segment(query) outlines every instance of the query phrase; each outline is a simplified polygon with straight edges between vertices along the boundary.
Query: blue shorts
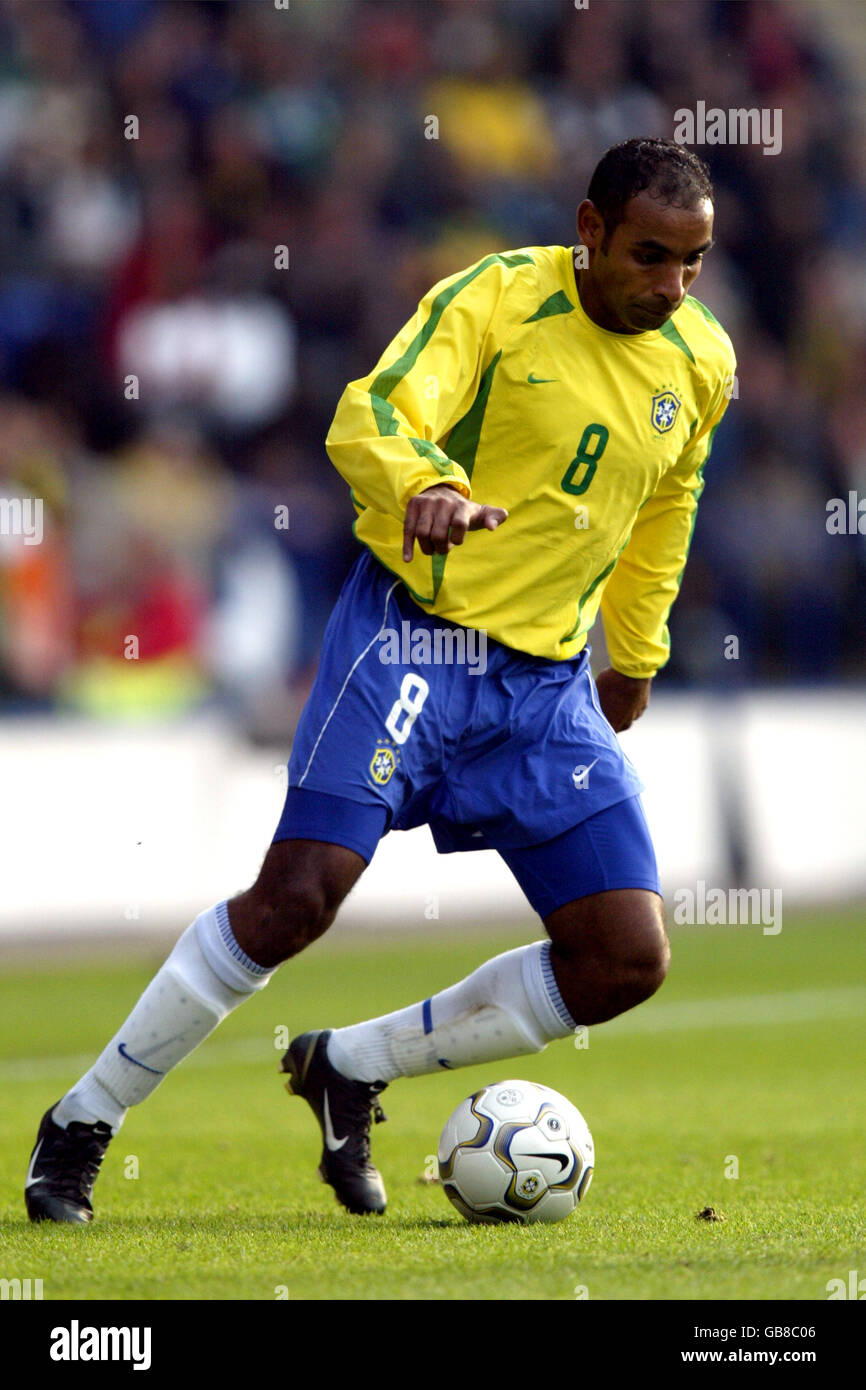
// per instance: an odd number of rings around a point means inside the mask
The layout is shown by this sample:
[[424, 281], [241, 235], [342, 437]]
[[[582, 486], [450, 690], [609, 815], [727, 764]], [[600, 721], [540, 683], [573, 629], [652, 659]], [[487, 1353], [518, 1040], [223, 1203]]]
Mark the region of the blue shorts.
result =
[[[659, 892], [654, 853], [639, 800], [642, 784], [600, 709], [586, 651], [562, 663], [530, 656], [419, 608], [401, 583], [365, 550], [350, 572], [327, 627], [317, 677], [299, 723], [289, 763], [287, 800], [274, 839], [307, 838], [343, 844], [370, 860], [384, 832], [429, 824], [438, 852], [492, 848], [501, 852], [535, 907], [554, 865], [570, 863], [590, 876], [569, 884], [601, 883], [561, 898], [558, 904], [611, 887], [647, 887]], [[525, 852], [548, 848], [531, 870]], [[596, 823], [576, 839], [565, 834], [590, 821]], [[621, 830], [613, 834], [612, 808], [620, 807]]]

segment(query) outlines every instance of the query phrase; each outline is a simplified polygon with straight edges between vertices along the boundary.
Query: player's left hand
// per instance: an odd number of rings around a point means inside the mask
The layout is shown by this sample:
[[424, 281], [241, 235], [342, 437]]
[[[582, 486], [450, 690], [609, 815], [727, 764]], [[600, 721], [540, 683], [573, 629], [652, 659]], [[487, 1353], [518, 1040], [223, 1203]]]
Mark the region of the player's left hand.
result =
[[626, 676], [608, 667], [595, 680], [603, 713], [617, 733], [629, 728], [648, 706], [650, 695], [651, 678], [638, 679]]

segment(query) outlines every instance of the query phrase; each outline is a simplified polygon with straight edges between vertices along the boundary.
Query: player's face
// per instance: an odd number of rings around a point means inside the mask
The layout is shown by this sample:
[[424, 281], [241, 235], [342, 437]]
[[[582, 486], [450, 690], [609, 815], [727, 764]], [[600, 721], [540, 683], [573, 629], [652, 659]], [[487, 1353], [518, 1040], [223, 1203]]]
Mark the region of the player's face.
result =
[[602, 326], [616, 332], [636, 334], [661, 327], [679, 306], [700, 272], [703, 255], [712, 246], [713, 204], [706, 198], [690, 209], [664, 205], [645, 191], [628, 201], [624, 218], [605, 243], [603, 221], [592, 203], [584, 200], [578, 211], [578, 230], [589, 251], [589, 266], [581, 281], [581, 299], [589, 315]]

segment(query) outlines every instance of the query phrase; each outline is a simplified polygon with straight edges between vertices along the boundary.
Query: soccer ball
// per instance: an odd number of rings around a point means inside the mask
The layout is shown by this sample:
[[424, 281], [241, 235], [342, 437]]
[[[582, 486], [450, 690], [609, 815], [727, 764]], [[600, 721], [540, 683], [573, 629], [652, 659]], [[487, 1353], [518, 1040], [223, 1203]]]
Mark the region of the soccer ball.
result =
[[461, 1102], [446, 1123], [438, 1145], [439, 1176], [447, 1197], [469, 1222], [559, 1222], [572, 1212], [588, 1190], [594, 1169], [594, 1143], [589, 1129], [578, 1109], [559, 1093], [542, 1085], [520, 1080], [506, 1080], [487, 1086]]

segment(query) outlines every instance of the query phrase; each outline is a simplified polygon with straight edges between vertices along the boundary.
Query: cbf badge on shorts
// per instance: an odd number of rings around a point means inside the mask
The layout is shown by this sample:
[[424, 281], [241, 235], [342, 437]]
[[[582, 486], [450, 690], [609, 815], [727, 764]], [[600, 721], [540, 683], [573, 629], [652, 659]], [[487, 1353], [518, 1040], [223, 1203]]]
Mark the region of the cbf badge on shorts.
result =
[[369, 766], [369, 771], [373, 781], [378, 785], [383, 786], [389, 782], [397, 766], [397, 757], [391, 745], [385, 740], [378, 740], [376, 749]]
[[659, 433], [666, 433], [672, 428], [676, 421], [681, 404], [678, 398], [672, 390], [666, 389], [652, 396], [651, 415], [651, 420], [654, 427]]

